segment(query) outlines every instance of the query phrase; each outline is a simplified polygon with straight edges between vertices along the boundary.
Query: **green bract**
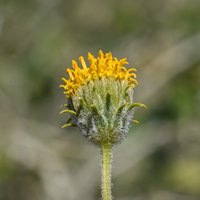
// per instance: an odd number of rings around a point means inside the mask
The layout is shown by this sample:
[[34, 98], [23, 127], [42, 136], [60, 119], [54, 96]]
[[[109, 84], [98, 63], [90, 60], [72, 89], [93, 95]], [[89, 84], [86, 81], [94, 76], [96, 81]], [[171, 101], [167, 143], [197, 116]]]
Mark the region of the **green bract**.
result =
[[65, 110], [71, 114], [71, 118], [75, 121], [75, 123], [79, 128], [84, 137], [90, 142], [98, 146], [100, 146], [105, 143], [109, 144], [114, 145], [118, 143], [123, 139], [124, 139], [131, 125], [133, 117], [134, 111], [134, 106], [140, 106], [147, 107], [143, 104], [133, 103], [133, 90], [132, 85], [129, 85], [127, 80], [121, 81], [117, 80], [113, 77], [108, 78], [102, 77], [101, 79], [97, 79], [79, 87], [76, 91], [76, 94], [71, 96], [68, 100], [68, 106], [69, 110]]

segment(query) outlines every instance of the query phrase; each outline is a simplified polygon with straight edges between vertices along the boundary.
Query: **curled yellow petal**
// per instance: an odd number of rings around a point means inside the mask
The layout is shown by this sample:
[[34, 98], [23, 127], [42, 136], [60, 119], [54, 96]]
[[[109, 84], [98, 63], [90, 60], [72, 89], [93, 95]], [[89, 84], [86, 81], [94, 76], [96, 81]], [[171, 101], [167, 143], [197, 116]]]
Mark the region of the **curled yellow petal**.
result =
[[66, 71], [69, 75], [70, 78], [67, 80], [64, 78], [61, 79], [67, 84], [65, 85], [60, 85], [60, 87], [62, 87], [66, 90], [67, 90], [66, 94], [68, 94], [68, 98], [69, 97], [76, 94], [76, 90], [82, 85], [84, 85], [91, 81], [93, 81], [96, 79], [108, 78], [113, 77], [117, 80], [122, 81], [127, 80], [128, 84], [132, 84], [134, 88], [135, 85], [131, 83], [139, 84], [136, 80], [136, 75], [133, 73], [129, 73], [133, 71], [137, 71], [136, 69], [132, 68], [128, 70], [123, 66], [121, 65], [128, 64], [128, 63], [125, 58], [124, 58], [118, 61], [118, 60], [115, 56], [113, 60], [113, 58], [111, 52], [105, 54], [100, 50], [97, 58], [93, 58], [95, 57], [89, 52], [88, 55], [88, 59], [90, 63], [90, 65], [88, 68], [84, 59], [83, 56], [78, 57], [81, 63], [82, 67], [83, 68], [79, 68], [77, 62], [74, 60], [72, 60], [72, 66], [74, 70], [72, 70], [68, 68]]
[[87, 69], [87, 67], [84, 59], [83, 56], [80, 56], [79, 59], [83, 67], [83, 69]]

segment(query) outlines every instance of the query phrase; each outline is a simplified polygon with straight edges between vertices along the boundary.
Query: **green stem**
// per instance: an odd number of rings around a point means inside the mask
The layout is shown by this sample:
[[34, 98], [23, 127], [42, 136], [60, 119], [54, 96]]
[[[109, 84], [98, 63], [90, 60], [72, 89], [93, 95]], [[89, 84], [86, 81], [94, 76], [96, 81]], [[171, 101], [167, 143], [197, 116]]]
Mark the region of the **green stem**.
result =
[[112, 146], [107, 144], [101, 146], [102, 160], [102, 199], [105, 200], [111, 200], [111, 166], [112, 150]]

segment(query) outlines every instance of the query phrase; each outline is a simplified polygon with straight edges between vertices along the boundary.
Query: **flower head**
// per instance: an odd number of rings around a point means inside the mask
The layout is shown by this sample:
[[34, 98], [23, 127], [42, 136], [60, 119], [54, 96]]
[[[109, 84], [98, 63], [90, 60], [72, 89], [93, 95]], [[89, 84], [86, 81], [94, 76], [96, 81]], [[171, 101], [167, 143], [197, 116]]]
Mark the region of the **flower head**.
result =
[[[79, 57], [82, 67], [82, 69], [78, 67], [77, 62], [73, 60], [72, 63], [73, 70], [68, 68], [66, 71], [69, 75], [69, 79], [61, 78], [67, 84], [59, 86], [68, 91], [63, 92], [67, 95], [68, 104], [66, 105], [68, 109], [61, 112], [62, 113], [67, 112], [71, 114], [71, 117], [63, 127], [71, 126], [73, 125], [78, 126], [82, 133], [88, 141], [100, 146], [104, 143], [108, 143], [113, 145], [121, 141], [126, 135], [132, 122], [133, 116], [133, 107], [138, 106], [147, 107], [143, 104], [133, 102], [133, 89], [137, 83], [135, 73], [131, 73], [137, 69], [132, 68], [128, 70], [122, 65], [127, 64], [126, 58], [119, 60], [115, 56], [113, 60], [112, 53], [106, 53], [105, 57], [101, 49], [97, 58], [96, 58], [88, 52], [88, 58], [90, 65], [88, 68], [83, 57]], [[75, 120], [75, 124], [68, 124], [70, 120]], [[135, 119], [133, 122], [137, 122]]]
[[132, 84], [131, 87], [135, 87], [135, 85], [131, 83], [133, 83], [138, 84], [136, 80], [136, 75], [131, 71], [137, 71], [137, 70], [133, 68], [128, 70], [124, 67], [122, 66], [125, 64], [129, 64], [128, 63], [125, 58], [118, 61], [118, 59], [114, 57], [114, 60], [111, 53], [109, 53], [105, 54], [105, 58], [103, 53], [100, 49], [99, 55], [97, 59], [93, 58], [95, 57], [89, 53], [88, 54], [88, 59], [90, 63], [90, 67], [88, 69], [87, 67], [84, 58], [81, 56], [79, 59], [82, 65], [83, 69], [79, 68], [77, 62], [73, 60], [72, 61], [72, 66], [74, 70], [72, 70], [68, 68], [66, 71], [69, 75], [69, 81], [64, 78], [61, 79], [65, 81], [66, 85], [60, 85], [61, 88], [62, 86], [65, 90], [69, 90], [66, 93], [68, 98], [72, 95], [75, 95], [76, 89], [80, 87], [81, 85], [85, 85], [89, 83], [91, 81], [93, 81], [97, 79], [114, 77], [115, 80], [126, 81], [128, 81], [128, 84]]

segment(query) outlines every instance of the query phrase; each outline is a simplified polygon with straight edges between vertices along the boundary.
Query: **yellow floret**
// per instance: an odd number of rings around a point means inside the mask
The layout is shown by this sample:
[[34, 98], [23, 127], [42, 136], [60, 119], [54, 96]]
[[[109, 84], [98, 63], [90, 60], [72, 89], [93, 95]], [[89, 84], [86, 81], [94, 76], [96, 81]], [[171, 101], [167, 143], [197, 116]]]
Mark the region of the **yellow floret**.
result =
[[61, 88], [62, 86], [65, 90], [69, 90], [64, 94], [68, 94], [67, 97], [70, 97], [70, 95], [74, 95], [76, 94], [76, 90], [79, 86], [84, 85], [91, 81], [93, 81], [96, 79], [100, 79], [104, 77], [109, 79], [112, 75], [115, 79], [121, 80], [119, 81], [127, 80], [129, 85], [130, 84], [134, 87], [136, 86], [135, 85], [131, 83], [139, 84], [136, 80], [136, 75], [133, 73], [129, 73], [133, 71], [137, 71], [136, 69], [132, 68], [128, 70], [124, 67], [121, 65], [128, 64], [126, 58], [119, 60], [116, 58], [113, 59], [111, 52], [105, 54], [105, 57], [102, 51], [100, 49], [97, 59], [95, 59], [93, 55], [90, 53], [88, 53], [88, 59], [90, 63], [90, 67], [88, 69], [83, 56], [79, 57], [79, 59], [83, 68], [83, 69], [79, 68], [77, 62], [73, 60], [72, 61], [72, 66], [74, 70], [68, 68], [66, 71], [69, 75], [70, 78], [67, 80], [64, 78], [61, 79], [65, 81], [66, 85], [60, 85]]

